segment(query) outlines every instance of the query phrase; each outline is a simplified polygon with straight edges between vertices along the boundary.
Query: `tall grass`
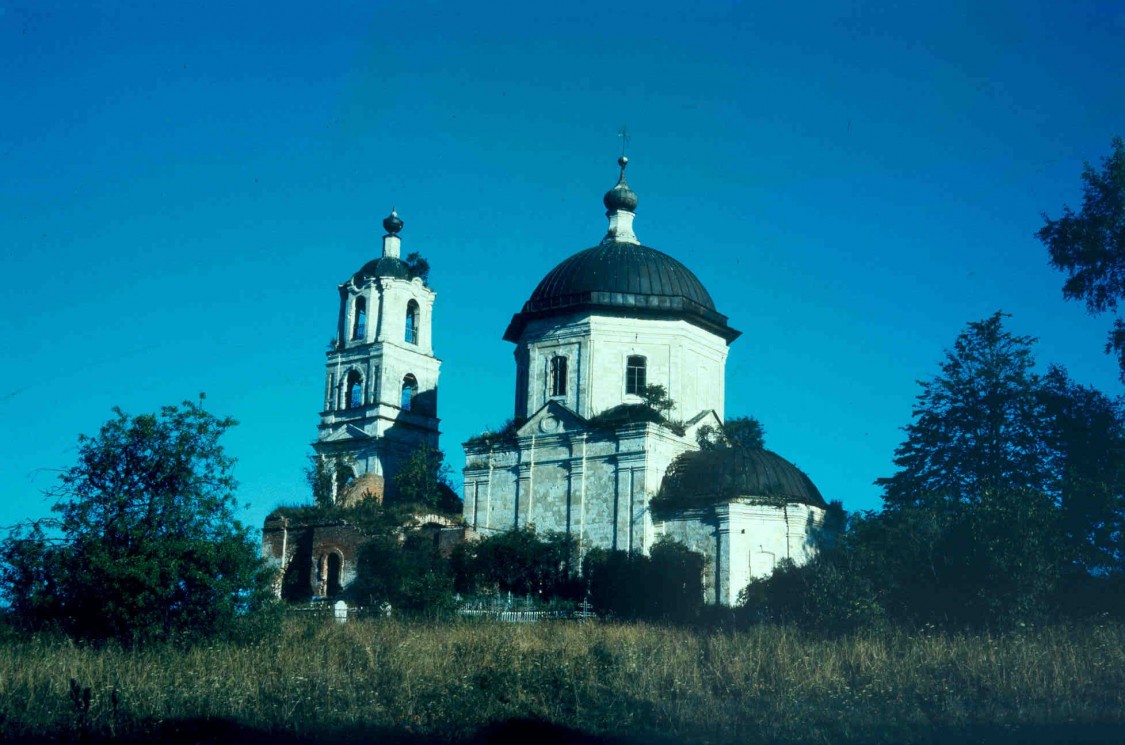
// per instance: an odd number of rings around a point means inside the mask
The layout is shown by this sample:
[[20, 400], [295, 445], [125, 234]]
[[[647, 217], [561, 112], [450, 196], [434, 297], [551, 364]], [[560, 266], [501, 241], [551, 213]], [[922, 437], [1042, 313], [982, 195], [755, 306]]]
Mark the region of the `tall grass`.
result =
[[[258, 731], [301, 735], [368, 727], [454, 739], [467, 738], [489, 722], [519, 717], [537, 718], [589, 732], [701, 742], [918, 742], [931, 740], [934, 732], [957, 733], [1088, 726], [1115, 727], [1125, 724], [1125, 627], [1114, 625], [1043, 629], [1008, 635], [863, 634], [836, 639], [813, 638], [785, 628], [764, 627], [738, 633], [707, 633], [653, 626], [563, 622], [521, 626], [492, 623], [409, 623], [384, 619], [339, 625], [313, 620], [288, 620], [278, 634], [259, 644], [226, 643], [182, 649], [171, 645], [129, 650], [80, 646], [55, 636], [9, 637], [0, 647], [0, 738], [40, 733], [139, 737], [171, 720], [222, 717]], [[71, 690], [71, 680], [91, 691], [88, 709]]]

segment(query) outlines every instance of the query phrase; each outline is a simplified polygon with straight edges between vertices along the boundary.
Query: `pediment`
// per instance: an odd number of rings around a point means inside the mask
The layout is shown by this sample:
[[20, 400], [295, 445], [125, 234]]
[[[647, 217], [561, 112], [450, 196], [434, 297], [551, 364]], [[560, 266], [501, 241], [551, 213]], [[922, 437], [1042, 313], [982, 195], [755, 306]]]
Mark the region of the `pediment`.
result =
[[714, 410], [705, 410], [685, 422], [685, 435], [694, 439], [700, 428], [709, 425], [715, 429], [721, 429], [723, 423]]
[[548, 402], [531, 416], [517, 431], [518, 436], [545, 435], [559, 434], [570, 431], [580, 431], [585, 429], [587, 420], [557, 401]]
[[334, 442], [342, 442], [361, 439], [370, 439], [370, 436], [360, 428], [348, 423], [342, 428], [337, 430], [320, 441], [325, 443]]

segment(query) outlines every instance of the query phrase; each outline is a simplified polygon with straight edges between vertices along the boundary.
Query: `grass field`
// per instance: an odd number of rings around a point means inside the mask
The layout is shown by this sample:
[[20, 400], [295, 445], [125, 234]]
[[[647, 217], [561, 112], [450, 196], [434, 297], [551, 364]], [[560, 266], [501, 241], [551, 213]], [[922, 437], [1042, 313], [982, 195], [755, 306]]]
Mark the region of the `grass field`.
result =
[[[1005, 635], [871, 634], [824, 640], [777, 628], [707, 633], [656, 626], [566, 622], [525, 625], [367, 621], [344, 624], [294, 618], [266, 642], [251, 645], [155, 646], [137, 651], [79, 646], [58, 637], [8, 635], [0, 650], [0, 737], [87, 740], [110, 738], [140, 741], [150, 738], [248, 742], [469, 740], [503, 736], [494, 724], [522, 717], [593, 735], [634, 741], [791, 743], [984, 741], [1125, 742], [1125, 628], [1119, 625], [1043, 629]], [[566, 740], [566, 731], [543, 728], [535, 745]]]

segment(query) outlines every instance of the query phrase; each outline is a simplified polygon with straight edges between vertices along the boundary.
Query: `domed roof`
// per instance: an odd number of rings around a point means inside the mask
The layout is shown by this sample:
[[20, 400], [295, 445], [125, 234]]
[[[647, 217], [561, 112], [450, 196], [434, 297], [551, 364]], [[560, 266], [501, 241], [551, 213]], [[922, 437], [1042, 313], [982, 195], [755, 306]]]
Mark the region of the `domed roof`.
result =
[[733, 447], [684, 453], [675, 460], [669, 468], [662, 482], [659, 499], [671, 503], [707, 503], [743, 497], [762, 497], [798, 503], [823, 508], [827, 506], [819, 491], [806, 474], [782, 457], [772, 451]]
[[407, 264], [399, 258], [385, 256], [373, 260], [364, 265], [351, 279], [355, 285], [362, 285], [368, 278], [379, 277], [390, 277], [400, 279], [411, 279]]
[[611, 309], [637, 315], [684, 317], [731, 341], [741, 333], [728, 327], [726, 317], [717, 312], [709, 294], [697, 277], [679, 261], [653, 248], [630, 242], [606, 241], [597, 246], [579, 252], [561, 262], [543, 278], [519, 313], [514, 316], [504, 338], [516, 342], [527, 321], [533, 318], [563, 314], [591, 308]]

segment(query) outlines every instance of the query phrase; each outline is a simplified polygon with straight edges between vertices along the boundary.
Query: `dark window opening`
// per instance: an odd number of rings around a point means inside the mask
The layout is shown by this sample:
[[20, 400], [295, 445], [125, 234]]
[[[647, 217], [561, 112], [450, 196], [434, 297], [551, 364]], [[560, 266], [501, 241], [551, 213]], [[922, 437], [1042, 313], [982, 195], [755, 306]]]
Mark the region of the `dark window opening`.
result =
[[400, 406], [403, 410], [407, 411], [411, 410], [417, 391], [418, 384], [415, 378], [411, 373], [404, 377], [402, 385]]
[[646, 358], [642, 356], [629, 356], [627, 359], [626, 376], [626, 393], [641, 396], [646, 386]]
[[550, 396], [565, 396], [567, 392], [567, 357], [553, 357], [550, 364]]
[[346, 385], [347, 397], [347, 404], [348, 408], [357, 408], [363, 406], [363, 393], [362, 378], [358, 372], [354, 370], [348, 373]]
[[352, 338], [355, 340], [364, 339], [366, 334], [366, 302], [364, 297], [358, 297], [355, 302], [354, 311], [354, 318]]
[[412, 300], [408, 303], [406, 315], [405, 330], [405, 342], [413, 344], [418, 344], [418, 325], [419, 307], [416, 301]]
[[342, 561], [340, 556], [334, 552], [328, 554], [326, 565], [326, 593], [329, 597], [337, 595], [343, 591], [341, 579], [342, 571]]

